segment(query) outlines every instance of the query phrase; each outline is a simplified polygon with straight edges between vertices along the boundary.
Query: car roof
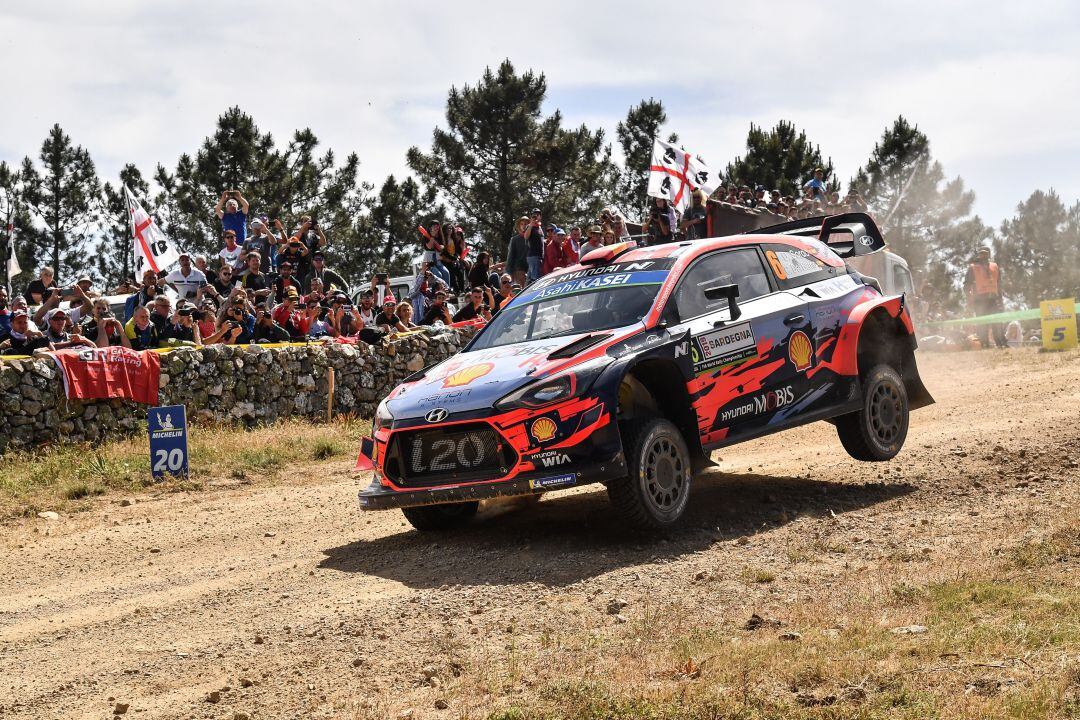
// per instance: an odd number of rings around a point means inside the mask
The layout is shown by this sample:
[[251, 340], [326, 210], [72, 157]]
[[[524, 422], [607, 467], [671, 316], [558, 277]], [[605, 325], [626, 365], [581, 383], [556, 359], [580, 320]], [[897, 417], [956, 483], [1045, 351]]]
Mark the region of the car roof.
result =
[[[763, 244], [764, 243], [775, 244], [779, 243], [796, 246], [800, 245], [799, 241], [804, 239], [796, 236], [779, 234], [775, 235], [744, 234], [726, 236], [649, 246], [642, 246], [616, 252], [610, 262], [630, 262], [671, 258], [685, 259], [687, 262], [703, 253], [728, 247]], [[577, 270], [591, 266], [582, 262], [561, 271]]]

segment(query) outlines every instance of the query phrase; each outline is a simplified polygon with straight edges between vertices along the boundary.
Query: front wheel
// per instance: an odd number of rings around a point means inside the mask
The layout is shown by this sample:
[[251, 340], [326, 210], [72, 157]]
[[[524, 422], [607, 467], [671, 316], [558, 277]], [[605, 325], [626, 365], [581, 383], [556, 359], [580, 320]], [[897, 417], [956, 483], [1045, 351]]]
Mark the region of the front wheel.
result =
[[639, 529], [660, 530], [673, 526], [682, 516], [687, 505], [692, 477], [692, 464], [686, 443], [677, 427], [666, 419], [655, 418], [628, 422], [622, 427], [622, 439], [629, 472], [628, 476], [608, 483], [608, 495], [614, 507], [623, 520]]
[[467, 502], [451, 503], [407, 508], [403, 508], [402, 512], [410, 524], [419, 531], [424, 532], [448, 530], [465, 524], [477, 514], [479, 501], [469, 501]]
[[901, 449], [905, 441], [909, 423], [909, 411], [907, 394], [902, 379], [891, 366], [880, 364], [872, 368], [863, 379], [863, 405], [860, 410], [836, 418], [836, 425], [839, 437], [846, 451], [855, 459], [865, 461], [886, 461], [892, 459]]

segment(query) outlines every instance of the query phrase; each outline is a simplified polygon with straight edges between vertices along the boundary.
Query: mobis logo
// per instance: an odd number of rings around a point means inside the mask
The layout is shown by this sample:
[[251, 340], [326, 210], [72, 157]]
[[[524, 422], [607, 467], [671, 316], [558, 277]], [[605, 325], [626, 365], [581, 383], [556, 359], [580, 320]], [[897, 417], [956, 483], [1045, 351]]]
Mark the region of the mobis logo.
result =
[[752, 416], [772, 412], [790, 404], [795, 400], [792, 386], [786, 386], [759, 394], [746, 403], [729, 409], [722, 412], [720, 418], [721, 422], [727, 422], [745, 416]]

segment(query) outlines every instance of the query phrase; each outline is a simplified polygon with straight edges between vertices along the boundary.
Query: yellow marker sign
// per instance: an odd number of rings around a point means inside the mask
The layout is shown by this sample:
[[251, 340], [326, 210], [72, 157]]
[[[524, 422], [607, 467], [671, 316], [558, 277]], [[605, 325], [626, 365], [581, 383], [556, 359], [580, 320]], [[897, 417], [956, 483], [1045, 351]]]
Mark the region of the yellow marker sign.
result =
[[1073, 297], [1067, 299], [1040, 301], [1040, 309], [1043, 347], [1048, 350], [1063, 350], [1077, 347], [1077, 329]]

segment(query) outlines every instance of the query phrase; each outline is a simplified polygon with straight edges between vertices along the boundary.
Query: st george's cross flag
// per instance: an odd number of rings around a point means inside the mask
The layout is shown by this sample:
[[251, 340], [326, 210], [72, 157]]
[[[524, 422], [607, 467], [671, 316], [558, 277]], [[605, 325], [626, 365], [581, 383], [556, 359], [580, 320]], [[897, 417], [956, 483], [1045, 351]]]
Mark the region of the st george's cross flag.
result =
[[146, 212], [130, 190], [124, 185], [124, 192], [131, 220], [134, 244], [135, 276], [138, 281], [145, 270], [150, 269], [157, 273], [166, 270], [178, 261], [179, 254], [174, 244], [167, 239], [153, 220]]
[[693, 155], [680, 148], [657, 139], [654, 144], [648, 179], [647, 196], [667, 199], [670, 205], [680, 211], [685, 210], [691, 203], [691, 195], [694, 190], [700, 189], [710, 196], [718, 183], [718, 178], [708, 167], [700, 155]]

